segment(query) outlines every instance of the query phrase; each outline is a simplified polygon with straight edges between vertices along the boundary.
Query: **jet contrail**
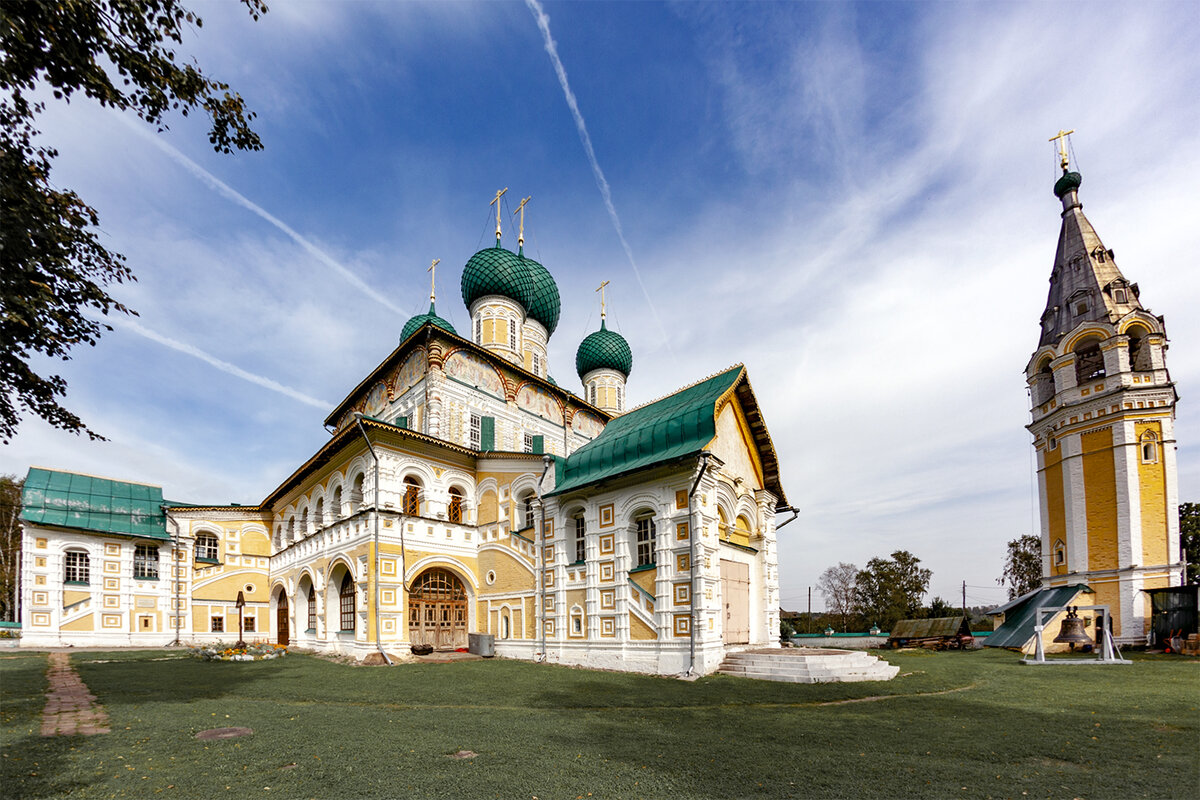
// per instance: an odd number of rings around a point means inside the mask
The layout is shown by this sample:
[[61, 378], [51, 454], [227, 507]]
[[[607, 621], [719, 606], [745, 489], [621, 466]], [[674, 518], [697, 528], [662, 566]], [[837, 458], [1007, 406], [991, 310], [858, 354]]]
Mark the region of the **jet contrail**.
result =
[[577, 100], [570, 87], [565, 69], [557, 52], [557, 47], [549, 28], [549, 20], [538, 0], [525, 0], [543, 36], [545, 49], [550, 58], [566, 100], [574, 119], [576, 127], [610, 218], [639, 285], [660, 330], [663, 342], [674, 356], [665, 328], [649, 295], [630, 247], [623, 233], [623, 229], [612, 199], [609, 185], [598, 162], [586, 125], [578, 106]]
[[143, 138], [151, 142], [168, 156], [221, 195], [245, 208], [271, 224], [288, 236], [319, 261], [340, 275], [369, 297], [406, 318], [410, 315], [367, 284], [349, 269], [339, 263], [286, 224], [244, 196], [193, 161], [162, 138], [126, 116], [118, 116], [124, 124]]
[[109, 316], [103, 322], [117, 328], [128, 330], [150, 340], [172, 349], [192, 356], [205, 362], [219, 370], [314, 407], [328, 410], [333, 404], [318, 400], [266, 377], [254, 374], [219, 359], [191, 345], [171, 338], [147, 328], [128, 318]]

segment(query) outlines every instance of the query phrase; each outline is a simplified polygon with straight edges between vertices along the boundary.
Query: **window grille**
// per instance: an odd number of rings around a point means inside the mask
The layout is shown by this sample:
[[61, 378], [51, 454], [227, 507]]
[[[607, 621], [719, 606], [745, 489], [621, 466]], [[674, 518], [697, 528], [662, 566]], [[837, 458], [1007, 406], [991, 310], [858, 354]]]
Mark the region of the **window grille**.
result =
[[647, 517], [636, 520], [637, 562], [637, 566], [654, 565], [655, 559], [656, 529], [652, 518]]
[[469, 423], [469, 443], [471, 448], [476, 450], [480, 449], [480, 439], [481, 419], [480, 415], [471, 413]]
[[523, 438], [524, 446], [524, 452], [529, 453], [533, 453], [533, 435], [529, 433], [525, 433]]
[[212, 616], [210, 619], [210, 632], [224, 632], [224, 616]]
[[474, 321], [474, 339], [477, 344], [482, 344], [482, 322], [481, 317], [477, 316]]
[[409, 516], [419, 516], [419, 487], [413, 478], [404, 478], [405, 492], [403, 506], [403, 513]]
[[535, 374], [540, 376], [542, 374], [541, 367], [541, 359], [538, 353], [534, 352], [532, 355], [532, 361], [534, 375]]
[[522, 529], [529, 529], [534, 527], [535, 514], [534, 501], [534, 496], [531, 492], [523, 497], [523, 514], [524, 524]]
[[463, 498], [460, 492], [455, 488], [450, 488], [450, 501], [448, 511], [448, 517], [450, 522], [455, 523], [462, 523], [462, 512]]
[[316, 631], [317, 609], [315, 591], [314, 587], [310, 585], [307, 596], [307, 629]]
[[517, 349], [517, 332], [515, 320], [510, 319], [508, 322], [509, 326], [509, 348], [515, 352]]
[[622, 388], [618, 386], [616, 389], [616, 406], [617, 410], [623, 409], [623, 393]]
[[136, 545], [134, 559], [134, 578], [158, 578], [159, 547], [147, 545]]
[[355, 628], [355, 587], [354, 582], [348, 572], [341, 582], [339, 595], [340, 607], [340, 631], [345, 632], [353, 632]]
[[90, 576], [90, 561], [87, 553], [76, 551], [66, 551], [65, 556], [65, 581], [69, 583], [88, 583]]
[[200, 535], [196, 541], [196, 552], [195, 557], [198, 559], [216, 561], [218, 557], [218, 546], [217, 537], [210, 535]]
[[256, 617], [245, 617], [242, 622], [243, 624], [243, 631], [249, 633], [256, 632]]

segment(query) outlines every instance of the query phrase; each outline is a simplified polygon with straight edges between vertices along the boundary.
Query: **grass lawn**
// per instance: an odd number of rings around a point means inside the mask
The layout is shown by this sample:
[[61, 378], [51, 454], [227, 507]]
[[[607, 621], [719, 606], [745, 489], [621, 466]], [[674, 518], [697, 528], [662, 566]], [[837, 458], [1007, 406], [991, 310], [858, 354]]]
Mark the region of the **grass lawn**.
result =
[[[885, 683], [792, 685], [716, 676], [691, 682], [498, 660], [369, 668], [344, 666], [300, 654], [258, 663], [203, 663], [176, 651], [74, 652], [70, 661], [111, 717], [111, 735], [42, 738], [38, 734], [47, 663], [45, 654], [0, 655], [0, 796], [7, 798], [81, 797], [486, 798], [911, 797], [1196, 798], [1200, 780], [1200, 662], [1179, 657], [1135, 657], [1132, 667], [1027, 667], [1012, 652], [971, 652], [886, 654], [902, 675]], [[230, 740], [199, 741], [196, 732], [225, 725], [250, 727], [254, 735]], [[461, 749], [479, 754], [470, 760], [447, 757]], [[838, 702], [883, 695], [873, 702]]]

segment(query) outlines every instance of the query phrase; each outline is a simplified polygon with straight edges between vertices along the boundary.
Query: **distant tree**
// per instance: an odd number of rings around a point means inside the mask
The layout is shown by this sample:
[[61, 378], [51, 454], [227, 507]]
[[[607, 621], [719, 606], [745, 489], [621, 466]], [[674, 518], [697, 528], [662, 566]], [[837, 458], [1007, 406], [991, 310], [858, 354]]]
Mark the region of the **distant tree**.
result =
[[1028, 593], [1041, 585], [1042, 567], [1041, 538], [1034, 535], [1024, 535], [1008, 542], [1006, 559], [1002, 575], [996, 582], [1002, 586], [1008, 583], [1008, 598], [1012, 599]]
[[1200, 582], [1200, 503], [1189, 502], [1180, 504], [1179, 513], [1181, 549], [1187, 561], [1187, 574], [1186, 583], [1191, 586]]
[[[162, 132], [168, 112], [201, 110], [213, 121], [208, 140], [218, 152], [262, 149], [261, 140], [248, 126], [254, 115], [227, 85], [206, 76], [194, 64], [179, 62], [173, 48], [203, 22], [176, 0], [71, 0], [63, 2], [6, 0], [0, 7], [0, 247], [4, 259], [0, 276], [0, 443], [8, 442], [15, 434], [24, 408], [60, 429], [103, 439], [60, 402], [67, 388], [62, 376], [38, 374], [31, 362], [43, 359], [68, 360], [75, 345], [93, 345], [110, 326], [96, 320], [95, 314], [135, 313], [107, 294], [106, 286], [136, 279], [122, 256], [107, 249], [96, 234], [100, 216], [75, 193], [57, 187], [49, 174], [57, 151], [42, 142], [37, 120], [48, 96], [68, 103], [77, 92], [107, 107], [133, 112]], [[267, 10], [263, 0], [242, 0], [255, 20]]]
[[825, 599], [826, 609], [839, 616], [843, 633], [847, 628], [848, 617], [854, 609], [855, 601], [855, 588], [858, 569], [855, 564], [840, 562], [835, 566], [828, 567], [818, 578], [817, 587]]
[[958, 606], [954, 605], [940, 597], [935, 597], [926, 610], [926, 616], [929, 618], [938, 618], [954, 616], [958, 616], [962, 614], [962, 609]]
[[930, 570], [919, 567], [920, 560], [907, 551], [899, 550], [892, 553], [891, 559], [873, 557], [856, 577], [856, 608], [868, 620], [888, 631], [898, 620], [916, 617], [922, 608], [922, 598], [926, 593], [932, 574]]
[[17, 621], [18, 617], [17, 577], [20, 567], [21, 524], [19, 518], [23, 481], [12, 475], [0, 475], [0, 620], [9, 621]]

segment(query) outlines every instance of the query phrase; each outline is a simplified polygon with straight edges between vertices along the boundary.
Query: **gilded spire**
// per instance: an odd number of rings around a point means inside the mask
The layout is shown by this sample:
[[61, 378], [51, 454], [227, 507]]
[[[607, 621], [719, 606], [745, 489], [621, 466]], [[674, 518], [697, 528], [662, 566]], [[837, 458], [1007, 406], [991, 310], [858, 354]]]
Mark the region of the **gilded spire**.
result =
[[595, 291], [600, 293], [601, 297], [601, 315], [602, 325], [606, 317], [606, 311], [605, 288], [611, 281], [605, 280], [601, 284]]
[[499, 246], [502, 234], [501, 223], [501, 211], [499, 201], [503, 194], [507, 192], [507, 186], [503, 189], [498, 191], [489, 205], [495, 205], [496, 209], [496, 234], [497, 246]]
[[431, 272], [431, 295], [430, 293], [431, 307], [435, 300], [435, 287], [436, 265], [440, 263], [440, 259], [434, 258], [429, 269], [427, 270]]
[[519, 230], [518, 243], [519, 249], [523, 247], [523, 242], [524, 210], [526, 205], [532, 197], [528, 196], [521, 200], [516, 210], [519, 214]]

